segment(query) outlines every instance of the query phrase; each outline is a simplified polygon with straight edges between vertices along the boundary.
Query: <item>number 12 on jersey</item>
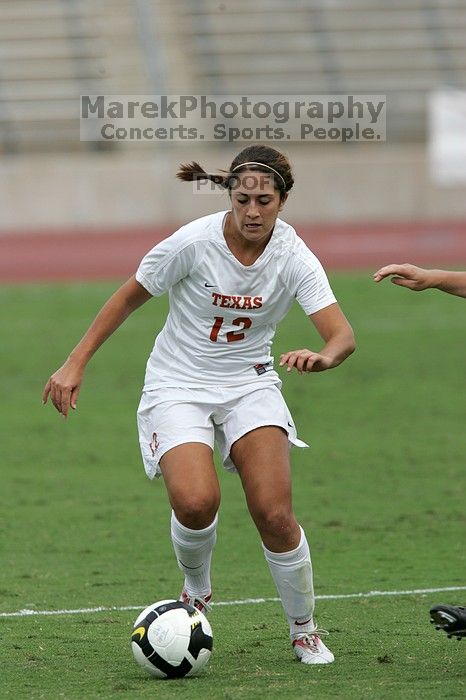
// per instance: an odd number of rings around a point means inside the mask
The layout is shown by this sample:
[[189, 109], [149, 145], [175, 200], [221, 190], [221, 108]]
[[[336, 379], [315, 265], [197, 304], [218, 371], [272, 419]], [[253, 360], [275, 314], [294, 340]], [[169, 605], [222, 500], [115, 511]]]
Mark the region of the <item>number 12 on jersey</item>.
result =
[[[251, 327], [252, 323], [251, 319], [247, 317], [240, 317], [233, 320], [232, 324], [241, 328], [239, 331], [229, 331], [226, 335], [227, 342], [235, 342], [244, 339], [245, 335], [243, 331]], [[210, 340], [213, 342], [217, 342], [219, 333], [224, 321], [224, 317], [215, 317], [213, 326], [212, 327], [210, 335]]]

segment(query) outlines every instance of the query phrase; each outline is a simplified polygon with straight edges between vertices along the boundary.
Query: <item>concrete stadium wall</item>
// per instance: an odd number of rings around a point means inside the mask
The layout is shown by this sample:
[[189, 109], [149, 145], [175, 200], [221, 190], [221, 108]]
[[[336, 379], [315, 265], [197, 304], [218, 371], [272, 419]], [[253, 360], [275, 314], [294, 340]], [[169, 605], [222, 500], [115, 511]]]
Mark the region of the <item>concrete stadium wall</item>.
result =
[[[0, 166], [0, 232], [112, 228], [124, 226], [174, 226], [195, 217], [228, 207], [227, 194], [194, 194], [191, 184], [178, 182], [174, 176], [179, 163], [196, 159], [208, 170], [226, 168], [243, 144], [232, 147], [184, 145], [159, 146], [155, 151], [130, 149], [112, 153], [64, 154], [25, 156], [5, 156]], [[356, 145], [338, 146], [327, 144], [319, 146], [292, 146], [286, 149], [294, 165], [296, 184], [286, 208], [285, 218], [293, 222], [315, 223], [373, 221], [417, 221], [466, 218], [466, 199], [463, 187], [443, 187], [436, 185], [431, 176], [424, 145]]]

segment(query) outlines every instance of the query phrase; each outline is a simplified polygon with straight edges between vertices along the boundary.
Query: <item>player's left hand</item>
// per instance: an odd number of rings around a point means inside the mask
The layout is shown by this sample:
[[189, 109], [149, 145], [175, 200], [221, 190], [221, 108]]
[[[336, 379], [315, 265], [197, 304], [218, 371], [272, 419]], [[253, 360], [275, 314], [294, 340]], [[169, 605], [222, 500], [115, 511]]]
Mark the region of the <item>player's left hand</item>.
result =
[[323, 371], [332, 367], [332, 362], [331, 358], [325, 356], [307, 349], [302, 349], [285, 353], [280, 356], [280, 367], [287, 365], [287, 372], [291, 372], [292, 368], [295, 367], [299, 374], [307, 372], [316, 372]]

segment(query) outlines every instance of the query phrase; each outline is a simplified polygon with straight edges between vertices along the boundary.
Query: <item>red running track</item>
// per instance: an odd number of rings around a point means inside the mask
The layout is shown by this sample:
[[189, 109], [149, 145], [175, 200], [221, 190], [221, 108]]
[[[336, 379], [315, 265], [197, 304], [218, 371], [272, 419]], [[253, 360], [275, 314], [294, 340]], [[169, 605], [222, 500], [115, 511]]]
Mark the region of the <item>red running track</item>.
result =
[[[13, 233], [0, 235], [0, 283], [84, 280], [97, 280], [125, 278], [134, 273], [141, 258], [153, 246], [175, 229], [146, 227], [130, 229], [57, 231], [50, 233]], [[299, 234], [329, 270], [352, 270], [359, 269], [374, 270], [383, 265], [394, 262], [406, 262], [433, 267], [466, 268], [466, 221], [404, 222], [379, 223], [307, 225], [295, 226]]]

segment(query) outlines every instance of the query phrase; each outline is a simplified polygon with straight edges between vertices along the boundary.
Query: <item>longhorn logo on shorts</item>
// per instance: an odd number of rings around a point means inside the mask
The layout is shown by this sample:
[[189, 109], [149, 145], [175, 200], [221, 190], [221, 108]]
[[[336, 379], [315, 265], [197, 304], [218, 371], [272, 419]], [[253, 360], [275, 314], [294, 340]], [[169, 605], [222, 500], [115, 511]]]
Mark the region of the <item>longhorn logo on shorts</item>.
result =
[[149, 444], [150, 449], [153, 457], [155, 456], [155, 453], [158, 448], [160, 443], [159, 443], [156, 432], [153, 432], [151, 441]]

